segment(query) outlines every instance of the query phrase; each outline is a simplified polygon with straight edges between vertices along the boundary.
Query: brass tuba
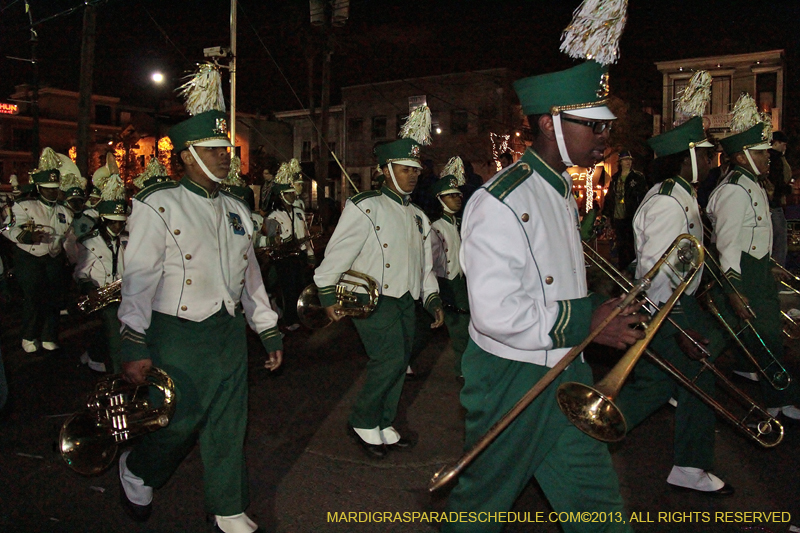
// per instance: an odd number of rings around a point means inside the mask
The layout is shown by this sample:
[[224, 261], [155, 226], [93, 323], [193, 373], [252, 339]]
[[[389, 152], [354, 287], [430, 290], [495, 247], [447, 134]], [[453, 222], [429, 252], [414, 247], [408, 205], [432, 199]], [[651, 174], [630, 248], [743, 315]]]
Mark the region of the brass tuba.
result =
[[[340, 316], [349, 316], [355, 318], [364, 318], [370, 315], [377, 305], [379, 294], [378, 284], [373, 278], [363, 273], [352, 270], [348, 270], [341, 275], [335, 289], [335, 294], [339, 307], [336, 312]], [[326, 327], [332, 323], [319, 299], [317, 287], [313, 282], [305, 288], [298, 299], [297, 306], [298, 317], [305, 326], [311, 329], [318, 329]], [[360, 288], [365, 290], [369, 299], [365, 304], [359, 304], [355, 288]]]
[[[148, 382], [138, 385], [129, 383], [119, 374], [108, 376], [99, 381], [87, 401], [86, 409], [76, 413], [66, 420], [59, 433], [59, 448], [62, 457], [70, 468], [83, 475], [94, 475], [103, 472], [114, 460], [119, 444], [132, 438], [167, 426], [176, 409], [175, 386], [171, 378], [163, 370], [153, 367], [148, 373]], [[151, 403], [150, 387], [154, 387], [164, 396], [161, 405], [157, 407]]]
[[120, 279], [104, 286], [93, 289], [90, 293], [79, 298], [76, 305], [79, 311], [85, 314], [90, 314], [103, 308], [113, 303], [121, 301], [121, 288], [122, 280]]

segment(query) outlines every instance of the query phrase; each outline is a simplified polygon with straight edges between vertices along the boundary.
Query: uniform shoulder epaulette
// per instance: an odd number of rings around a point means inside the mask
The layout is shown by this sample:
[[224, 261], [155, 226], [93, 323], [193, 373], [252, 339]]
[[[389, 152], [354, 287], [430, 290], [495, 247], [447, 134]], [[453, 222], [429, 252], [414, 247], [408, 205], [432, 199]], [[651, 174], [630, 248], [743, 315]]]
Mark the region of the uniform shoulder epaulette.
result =
[[525, 181], [529, 177], [533, 174], [533, 170], [528, 164], [519, 161], [509, 166], [507, 171], [486, 187], [487, 191], [495, 197], [502, 201], [515, 189]]
[[93, 238], [99, 235], [99, 229], [95, 229], [91, 231], [90, 231], [78, 238], [78, 243], [82, 243], [89, 239]]
[[235, 195], [229, 191], [223, 188], [219, 188], [219, 193], [236, 200], [248, 207], [249, 210], [249, 206], [247, 203], [244, 199], [240, 197]]
[[658, 194], [667, 195], [671, 195], [675, 185], [675, 180], [668, 178], [662, 182], [662, 184], [659, 189]]
[[368, 198], [376, 197], [381, 195], [380, 190], [370, 190], [368, 191], [364, 191], [357, 194], [349, 199], [356, 205], [360, 202]]
[[23, 198], [17, 199], [16, 198], [15, 203], [21, 203], [33, 201], [38, 201], [38, 198], [36, 197], [25, 197]]
[[732, 172], [728, 179], [728, 183], [731, 184], [738, 184], [740, 178], [741, 178], [742, 174], [737, 171], [733, 171], [735, 172]]
[[162, 190], [175, 188], [180, 186], [180, 182], [173, 180], [151, 184], [140, 191], [133, 197], [140, 201], [142, 201], [155, 192]]

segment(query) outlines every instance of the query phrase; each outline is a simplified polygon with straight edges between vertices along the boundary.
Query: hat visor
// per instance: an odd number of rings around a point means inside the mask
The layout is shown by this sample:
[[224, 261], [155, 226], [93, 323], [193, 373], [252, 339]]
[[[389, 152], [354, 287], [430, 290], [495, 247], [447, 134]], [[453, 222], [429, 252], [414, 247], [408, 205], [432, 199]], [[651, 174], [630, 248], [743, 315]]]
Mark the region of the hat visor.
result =
[[704, 148], [715, 147], [713, 146], [715, 145], [708, 140], [706, 139], [701, 142], [695, 145], [695, 148]]
[[108, 220], [117, 221], [124, 221], [128, 220], [126, 215], [114, 214], [110, 214], [108, 215], [101, 215], [101, 217]]
[[450, 188], [437, 193], [437, 196], [442, 196], [450, 194], [463, 194], [459, 189], [451, 188]]
[[195, 146], [208, 147], [234, 147], [227, 138], [225, 139], [212, 139], [199, 142], [195, 143], [191, 143]]
[[766, 141], [757, 145], [748, 147], [747, 149], [750, 150], [767, 150], [771, 148], [771, 146], [770, 142]]
[[562, 113], [577, 117], [600, 120], [612, 120], [617, 118], [607, 106], [599, 106], [597, 107], [593, 107], [581, 109], [566, 110]]
[[56, 183], [39, 183], [37, 184], [39, 187], [48, 188], [58, 188], [60, 184]]
[[394, 164], [399, 164], [411, 167], [420, 168], [421, 170], [422, 166], [418, 161], [407, 159], [403, 159], [399, 160], [395, 160], [390, 162]]

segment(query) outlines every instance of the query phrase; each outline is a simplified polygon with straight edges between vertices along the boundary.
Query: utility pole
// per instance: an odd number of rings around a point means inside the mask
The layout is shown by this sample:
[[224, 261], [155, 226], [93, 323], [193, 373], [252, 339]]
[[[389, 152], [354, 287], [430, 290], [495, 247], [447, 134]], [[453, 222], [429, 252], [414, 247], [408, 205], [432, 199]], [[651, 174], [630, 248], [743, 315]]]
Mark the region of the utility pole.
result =
[[30, 29], [31, 55], [32, 73], [33, 83], [31, 100], [32, 130], [31, 151], [33, 164], [37, 166], [40, 150], [39, 117], [39, 105], [38, 101], [39, 93], [39, 82], [37, 53], [38, 35], [34, 28], [31, 10], [29, 4], [26, 0], [25, 7], [29, 19]]
[[92, 96], [96, 19], [96, 8], [94, 4], [86, 2], [84, 12], [82, 38], [78, 114], [77, 153], [76, 162], [77, 166], [83, 176], [88, 176], [89, 156], [89, 145]]
[[231, 102], [230, 110], [231, 110], [231, 122], [230, 126], [231, 142], [234, 146], [232, 155], [236, 155], [236, 77], [237, 35], [237, 0], [231, 0], [230, 25], [230, 52], [231, 56], [229, 64], [231, 94], [230, 98]]

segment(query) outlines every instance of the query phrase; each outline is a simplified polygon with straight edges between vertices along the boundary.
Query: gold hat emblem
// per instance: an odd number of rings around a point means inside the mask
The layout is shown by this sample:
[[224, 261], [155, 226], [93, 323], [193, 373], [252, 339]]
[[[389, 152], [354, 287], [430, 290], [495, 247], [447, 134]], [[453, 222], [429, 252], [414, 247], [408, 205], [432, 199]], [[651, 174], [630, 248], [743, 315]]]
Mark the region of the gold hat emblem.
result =
[[420, 153], [420, 149], [419, 145], [415, 145], [411, 148], [410, 152], [410, 156], [411, 155], [414, 157], [419, 157]]
[[609, 80], [609, 72], [604, 72], [601, 77], [599, 82], [600, 86], [596, 93], [599, 98], [604, 98], [608, 97], [610, 91]]
[[227, 135], [228, 131], [227, 122], [225, 118], [217, 118], [213, 132], [218, 135]]

